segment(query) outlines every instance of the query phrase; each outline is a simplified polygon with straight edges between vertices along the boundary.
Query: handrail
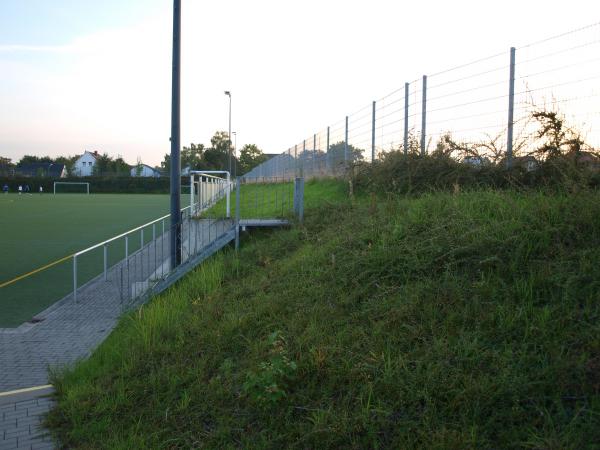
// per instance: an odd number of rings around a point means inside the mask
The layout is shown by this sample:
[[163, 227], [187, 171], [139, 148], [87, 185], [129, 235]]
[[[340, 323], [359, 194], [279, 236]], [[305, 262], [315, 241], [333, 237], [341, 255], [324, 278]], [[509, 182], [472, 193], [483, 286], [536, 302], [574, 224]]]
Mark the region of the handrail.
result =
[[[148, 226], [152, 225], [170, 217], [170, 213], [157, 219], [140, 226], [114, 237], [94, 245], [90, 247], [75, 253], [71, 255], [76, 257], [101, 247], [107, 244], [124, 237], [130, 234], [140, 230]], [[181, 212], [191, 208], [191, 205], [181, 209]]]

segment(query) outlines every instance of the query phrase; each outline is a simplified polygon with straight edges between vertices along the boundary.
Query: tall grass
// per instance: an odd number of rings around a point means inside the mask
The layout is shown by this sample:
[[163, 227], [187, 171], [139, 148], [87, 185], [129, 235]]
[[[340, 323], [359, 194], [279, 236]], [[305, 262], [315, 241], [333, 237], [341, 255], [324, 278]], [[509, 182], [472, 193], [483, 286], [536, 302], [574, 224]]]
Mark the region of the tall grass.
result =
[[600, 438], [600, 265], [600, 198], [598, 193], [556, 194], [482, 191], [455, 194], [432, 193], [416, 198], [362, 198], [307, 210], [306, 227], [249, 236], [238, 256], [222, 254], [136, 314], [129, 316], [90, 359], [55, 379], [59, 403], [48, 422], [68, 448], [546, 448], [566, 449], [597, 448]]

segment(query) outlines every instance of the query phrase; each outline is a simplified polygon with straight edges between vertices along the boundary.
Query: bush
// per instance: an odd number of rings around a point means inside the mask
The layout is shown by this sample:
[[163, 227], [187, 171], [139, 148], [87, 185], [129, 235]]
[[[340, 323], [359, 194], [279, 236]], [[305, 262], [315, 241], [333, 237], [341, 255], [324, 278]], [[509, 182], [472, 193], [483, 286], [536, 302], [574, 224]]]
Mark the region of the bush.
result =
[[482, 188], [505, 189], [509, 188], [526, 189], [544, 187], [572, 190], [580, 190], [600, 186], [600, 174], [597, 169], [579, 164], [571, 158], [565, 157], [549, 158], [539, 164], [535, 170], [529, 171], [519, 165], [508, 169], [504, 163], [475, 165], [460, 162], [448, 156], [442, 155], [429, 155], [405, 154], [400, 151], [393, 151], [383, 155], [381, 159], [371, 163], [359, 163], [352, 168], [351, 177], [355, 188], [369, 192], [409, 194], [442, 191], [455, 191], [461, 189], [469, 190]]

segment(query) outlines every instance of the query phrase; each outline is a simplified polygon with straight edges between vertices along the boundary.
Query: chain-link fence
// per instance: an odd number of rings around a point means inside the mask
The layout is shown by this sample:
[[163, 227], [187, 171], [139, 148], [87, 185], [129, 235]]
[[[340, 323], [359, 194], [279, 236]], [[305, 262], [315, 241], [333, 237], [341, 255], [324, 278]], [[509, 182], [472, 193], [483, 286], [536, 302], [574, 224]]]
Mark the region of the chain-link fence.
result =
[[600, 22], [576, 30], [478, 59], [437, 73], [421, 76], [348, 115], [344, 119], [310, 135], [281, 154], [254, 168], [248, 175], [291, 178], [300, 175], [307, 177], [338, 176], [352, 162], [377, 160], [390, 150], [424, 154], [441, 153], [448, 154], [468, 164], [531, 164], [534, 158], [544, 158], [538, 150], [543, 146], [541, 133], [549, 122], [563, 137], [555, 143], [564, 150], [588, 151], [592, 163], [598, 164], [599, 160], [591, 151], [600, 147], [600, 108], [598, 104], [600, 83]]

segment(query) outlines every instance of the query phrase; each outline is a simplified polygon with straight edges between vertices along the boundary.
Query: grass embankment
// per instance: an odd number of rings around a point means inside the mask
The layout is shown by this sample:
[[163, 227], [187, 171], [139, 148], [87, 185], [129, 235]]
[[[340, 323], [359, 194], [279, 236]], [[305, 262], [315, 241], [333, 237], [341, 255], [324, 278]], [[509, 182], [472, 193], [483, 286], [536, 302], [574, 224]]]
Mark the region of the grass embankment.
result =
[[68, 448], [558, 448], [597, 448], [600, 438], [600, 264], [600, 197], [596, 192], [574, 196], [481, 191], [456, 195], [430, 194], [414, 199], [367, 200], [307, 209], [306, 225], [291, 230], [246, 237], [238, 258], [232, 252], [218, 255], [140, 311], [123, 319], [118, 328], [90, 359], [55, 380], [59, 403], [48, 422]]

